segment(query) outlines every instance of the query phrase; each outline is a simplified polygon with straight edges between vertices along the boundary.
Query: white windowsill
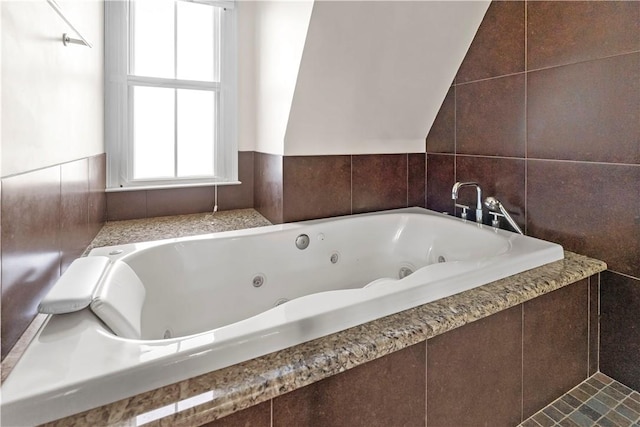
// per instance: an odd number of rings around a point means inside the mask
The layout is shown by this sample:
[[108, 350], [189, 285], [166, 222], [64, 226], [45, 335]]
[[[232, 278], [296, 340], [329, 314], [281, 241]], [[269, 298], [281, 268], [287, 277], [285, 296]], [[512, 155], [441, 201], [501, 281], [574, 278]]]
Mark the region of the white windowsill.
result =
[[104, 191], [108, 193], [113, 192], [122, 192], [144, 190], [149, 190], [172, 189], [179, 188], [202, 187], [222, 186], [233, 185], [238, 185], [243, 183], [240, 181], [225, 181], [223, 182], [210, 182], [188, 183], [176, 183], [156, 185], [142, 185], [136, 186], [120, 187], [106, 188]]

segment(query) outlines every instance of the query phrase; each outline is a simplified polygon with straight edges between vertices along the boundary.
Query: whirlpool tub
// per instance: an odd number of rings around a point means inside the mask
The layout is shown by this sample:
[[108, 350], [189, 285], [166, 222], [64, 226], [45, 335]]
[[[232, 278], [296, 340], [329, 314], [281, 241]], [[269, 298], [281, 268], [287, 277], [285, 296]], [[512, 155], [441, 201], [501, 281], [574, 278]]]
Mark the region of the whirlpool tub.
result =
[[2, 418], [8, 425], [42, 423], [270, 353], [470, 289], [563, 258], [562, 246], [465, 221], [422, 209], [409, 209], [265, 227], [254, 229], [94, 249], [88, 256], [75, 261], [40, 306], [43, 312], [52, 313], [2, 387]]

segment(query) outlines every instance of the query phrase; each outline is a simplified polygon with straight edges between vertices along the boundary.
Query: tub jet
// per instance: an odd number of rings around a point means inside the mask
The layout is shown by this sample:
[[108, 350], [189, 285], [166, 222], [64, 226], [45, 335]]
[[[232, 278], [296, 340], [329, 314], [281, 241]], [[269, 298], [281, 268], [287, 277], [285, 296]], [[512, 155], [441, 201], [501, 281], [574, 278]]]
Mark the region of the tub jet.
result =
[[261, 287], [264, 284], [265, 278], [264, 276], [259, 274], [260, 275], [256, 275], [252, 280], [252, 285], [257, 288], [257, 287]]
[[399, 278], [402, 279], [410, 275], [415, 271], [409, 267], [404, 266], [406, 267], [400, 267], [398, 274]]

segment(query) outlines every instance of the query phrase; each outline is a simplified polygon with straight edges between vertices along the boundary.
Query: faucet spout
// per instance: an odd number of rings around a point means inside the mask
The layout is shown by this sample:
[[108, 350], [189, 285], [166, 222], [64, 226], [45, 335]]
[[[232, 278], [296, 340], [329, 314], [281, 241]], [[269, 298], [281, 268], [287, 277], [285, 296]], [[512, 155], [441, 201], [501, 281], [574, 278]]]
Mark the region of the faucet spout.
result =
[[476, 210], [476, 223], [482, 223], [483, 212], [482, 197], [482, 191], [479, 183], [475, 182], [456, 182], [452, 189], [452, 199], [457, 201], [459, 191], [462, 187], [469, 186], [475, 186], [477, 195]]

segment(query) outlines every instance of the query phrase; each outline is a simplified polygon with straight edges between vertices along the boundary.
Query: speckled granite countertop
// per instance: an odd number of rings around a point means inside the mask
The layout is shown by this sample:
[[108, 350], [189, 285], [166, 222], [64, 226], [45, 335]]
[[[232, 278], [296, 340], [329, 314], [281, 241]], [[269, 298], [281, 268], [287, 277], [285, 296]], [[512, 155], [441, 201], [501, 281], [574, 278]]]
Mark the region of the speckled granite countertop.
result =
[[[605, 270], [606, 263], [569, 252], [565, 252], [565, 259], [449, 297], [270, 354], [109, 404], [48, 424], [54, 426], [137, 425], [136, 417], [155, 419], [154, 411], [181, 402], [187, 409], [169, 414], [146, 425], [179, 426], [197, 426], [320, 380], [529, 300]], [[201, 214], [106, 224], [93, 242], [92, 247], [205, 233], [226, 230], [222, 224], [218, 230], [213, 224], [211, 216]], [[241, 223], [248, 227], [264, 225], [269, 223], [252, 209], [226, 213], [220, 212], [213, 217], [214, 224], [228, 214], [232, 223]], [[194, 406], [187, 400], [195, 397], [199, 403]]]
[[253, 209], [240, 209], [242, 210], [220, 211], [213, 214], [207, 213], [173, 216], [111, 222], [107, 222], [96, 236], [85, 252], [85, 256], [94, 248], [100, 247], [164, 239], [251, 228], [272, 225], [269, 221]]

